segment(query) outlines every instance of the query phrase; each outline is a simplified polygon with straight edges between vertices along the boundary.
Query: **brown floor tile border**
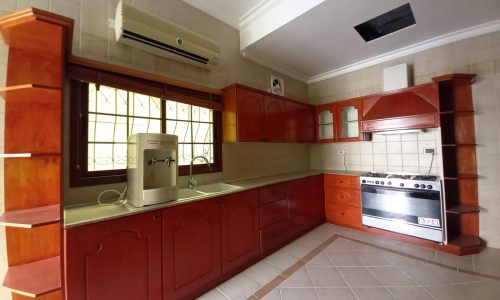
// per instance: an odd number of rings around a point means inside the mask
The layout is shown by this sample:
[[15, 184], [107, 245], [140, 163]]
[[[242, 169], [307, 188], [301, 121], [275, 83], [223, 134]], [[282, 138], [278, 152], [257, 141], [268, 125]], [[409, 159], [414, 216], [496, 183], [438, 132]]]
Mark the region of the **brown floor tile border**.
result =
[[256, 300], [261, 299], [264, 297], [285, 280], [302, 267], [314, 257], [326, 248], [338, 238], [342, 238], [357, 242], [379, 249], [390, 252], [413, 259], [460, 272], [484, 277], [491, 279], [500, 280], [500, 276], [490, 275], [458, 268], [443, 264], [437, 262], [414, 256], [390, 249], [379, 246], [352, 238], [337, 234], [334, 235], [318, 246], [311, 251], [298, 261], [260, 289], [246, 299], [249, 300]]

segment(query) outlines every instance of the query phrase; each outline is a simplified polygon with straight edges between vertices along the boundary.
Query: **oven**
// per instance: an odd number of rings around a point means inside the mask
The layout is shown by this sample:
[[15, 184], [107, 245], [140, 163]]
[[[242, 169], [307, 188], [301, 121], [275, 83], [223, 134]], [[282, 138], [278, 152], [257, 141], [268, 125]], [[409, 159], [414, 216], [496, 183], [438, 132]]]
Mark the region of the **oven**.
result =
[[433, 175], [432, 180], [420, 180], [414, 176], [407, 179], [396, 178], [397, 175], [387, 175], [387, 178], [376, 178], [365, 176], [361, 176], [362, 221], [363, 225], [369, 226], [443, 243], [443, 214], [441, 196], [441, 185], [440, 180]]

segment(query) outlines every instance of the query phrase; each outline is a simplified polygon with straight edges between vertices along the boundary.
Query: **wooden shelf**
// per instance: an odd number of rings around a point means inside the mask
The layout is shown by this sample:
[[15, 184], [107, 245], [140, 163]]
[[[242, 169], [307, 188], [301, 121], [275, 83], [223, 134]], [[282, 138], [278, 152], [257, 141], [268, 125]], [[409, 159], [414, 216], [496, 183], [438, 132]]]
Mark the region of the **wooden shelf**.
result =
[[472, 114], [475, 112], [472, 110], [449, 110], [445, 111], [440, 111], [441, 116], [442, 115], [459, 114]]
[[61, 97], [61, 87], [56, 87], [43, 85], [31, 84], [22, 84], [24, 85], [19, 85], [0, 88], [0, 96], [2, 97], [7, 101], [17, 101], [28, 100], [31, 102], [43, 102], [60, 101]]
[[14, 227], [26, 228], [30, 228], [56, 223], [60, 221], [60, 204], [50, 205], [41, 207], [37, 207], [28, 209], [16, 210], [8, 211], [0, 216], [0, 225]]
[[478, 175], [476, 174], [458, 174], [454, 176], [444, 176], [444, 179], [447, 180], [453, 180], [470, 179], [477, 179], [478, 177]]
[[456, 255], [466, 255], [479, 253], [480, 248], [481, 246], [480, 242], [480, 238], [477, 236], [463, 235], [459, 235], [450, 241], [445, 245], [443, 245], [443, 250], [452, 253]]
[[3, 283], [4, 287], [11, 290], [12, 292], [31, 297], [35, 297], [55, 291], [61, 288], [61, 273], [60, 256], [56, 256], [51, 258], [9, 268]]
[[447, 214], [448, 213], [455, 214], [472, 213], [476, 213], [480, 211], [480, 209], [478, 205], [455, 205], [451, 207], [446, 209]]

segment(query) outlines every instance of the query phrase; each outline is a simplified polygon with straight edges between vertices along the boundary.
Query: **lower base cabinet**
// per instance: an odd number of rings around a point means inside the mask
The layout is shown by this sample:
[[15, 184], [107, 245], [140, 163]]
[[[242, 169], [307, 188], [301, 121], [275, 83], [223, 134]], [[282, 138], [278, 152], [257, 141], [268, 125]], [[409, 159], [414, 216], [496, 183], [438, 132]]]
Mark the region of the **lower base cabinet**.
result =
[[161, 212], [149, 212], [141, 214], [71, 228], [64, 230], [65, 240], [65, 286], [66, 300], [112, 300], [135, 299], [162, 300], [162, 288], [161, 277], [162, 273], [161, 242]]
[[323, 175], [317, 175], [315, 176], [307, 177], [294, 180], [287, 183], [287, 196], [289, 201], [290, 225], [290, 234], [292, 237], [300, 235], [320, 224], [325, 221], [325, 203], [323, 189]]
[[361, 202], [359, 176], [326, 174], [324, 177], [324, 184], [326, 212], [326, 221], [335, 224], [357, 229], [362, 228], [362, 221]]
[[163, 267], [164, 271], [164, 300], [185, 299], [192, 299], [213, 285], [221, 275], [229, 273], [250, 262], [260, 254], [259, 234], [258, 195], [257, 190], [251, 190], [222, 197], [164, 209], [163, 213], [164, 223], [163, 231], [164, 239], [163, 249], [164, 257]]

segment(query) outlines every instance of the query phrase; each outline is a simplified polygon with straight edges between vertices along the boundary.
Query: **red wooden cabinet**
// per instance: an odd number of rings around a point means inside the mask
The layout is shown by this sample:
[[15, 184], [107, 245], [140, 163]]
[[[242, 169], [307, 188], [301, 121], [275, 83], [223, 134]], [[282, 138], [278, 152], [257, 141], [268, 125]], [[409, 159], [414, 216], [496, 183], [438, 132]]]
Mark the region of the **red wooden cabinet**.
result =
[[264, 104], [265, 124], [264, 137], [265, 141], [272, 142], [285, 142], [287, 138], [286, 124], [285, 103], [283, 99], [276, 97], [265, 95], [264, 98]]
[[201, 201], [189, 204], [172, 207], [163, 210], [163, 253], [164, 257], [163, 266], [163, 299], [167, 300], [180, 299], [191, 299], [198, 295], [221, 275], [221, 250], [220, 219], [219, 204], [220, 198], [213, 200]]
[[301, 234], [319, 224], [323, 222], [325, 210], [324, 211], [323, 177], [321, 174], [316, 176], [308, 177], [295, 180], [288, 182], [287, 187], [287, 193], [290, 205], [290, 232], [291, 236], [296, 236]]
[[221, 240], [222, 262], [222, 272], [225, 273], [232, 271], [241, 266], [249, 262], [260, 254], [259, 229], [259, 199], [258, 190], [251, 190], [243, 192], [232, 194], [225, 197], [220, 206], [221, 210]]
[[286, 118], [287, 130], [287, 142], [314, 142], [314, 107], [306, 104], [296, 103], [298, 102], [287, 101], [285, 104], [285, 108], [287, 116]]
[[151, 212], [72, 228], [65, 229], [65, 286], [66, 300], [86, 300], [157, 299], [162, 299], [162, 286], [161, 282], [162, 272], [161, 243], [161, 214], [157, 212]]
[[326, 174], [324, 177], [324, 186], [326, 213], [326, 218], [327, 222], [354, 228], [362, 228], [361, 217], [361, 210], [360, 187], [359, 177], [346, 175]]
[[239, 88], [236, 92], [237, 102], [237, 124], [238, 140], [244, 142], [258, 142], [266, 140], [263, 134], [264, 131], [265, 117], [263, 102], [263, 95], [253, 91]]
[[363, 141], [363, 135], [361, 132], [361, 123], [362, 107], [362, 103], [361, 99], [355, 99], [353, 100], [349, 100], [338, 102], [336, 107], [337, 115], [336, 121], [337, 123], [336, 127], [338, 130], [337, 137], [337, 141], [343, 142], [354, 141]]

